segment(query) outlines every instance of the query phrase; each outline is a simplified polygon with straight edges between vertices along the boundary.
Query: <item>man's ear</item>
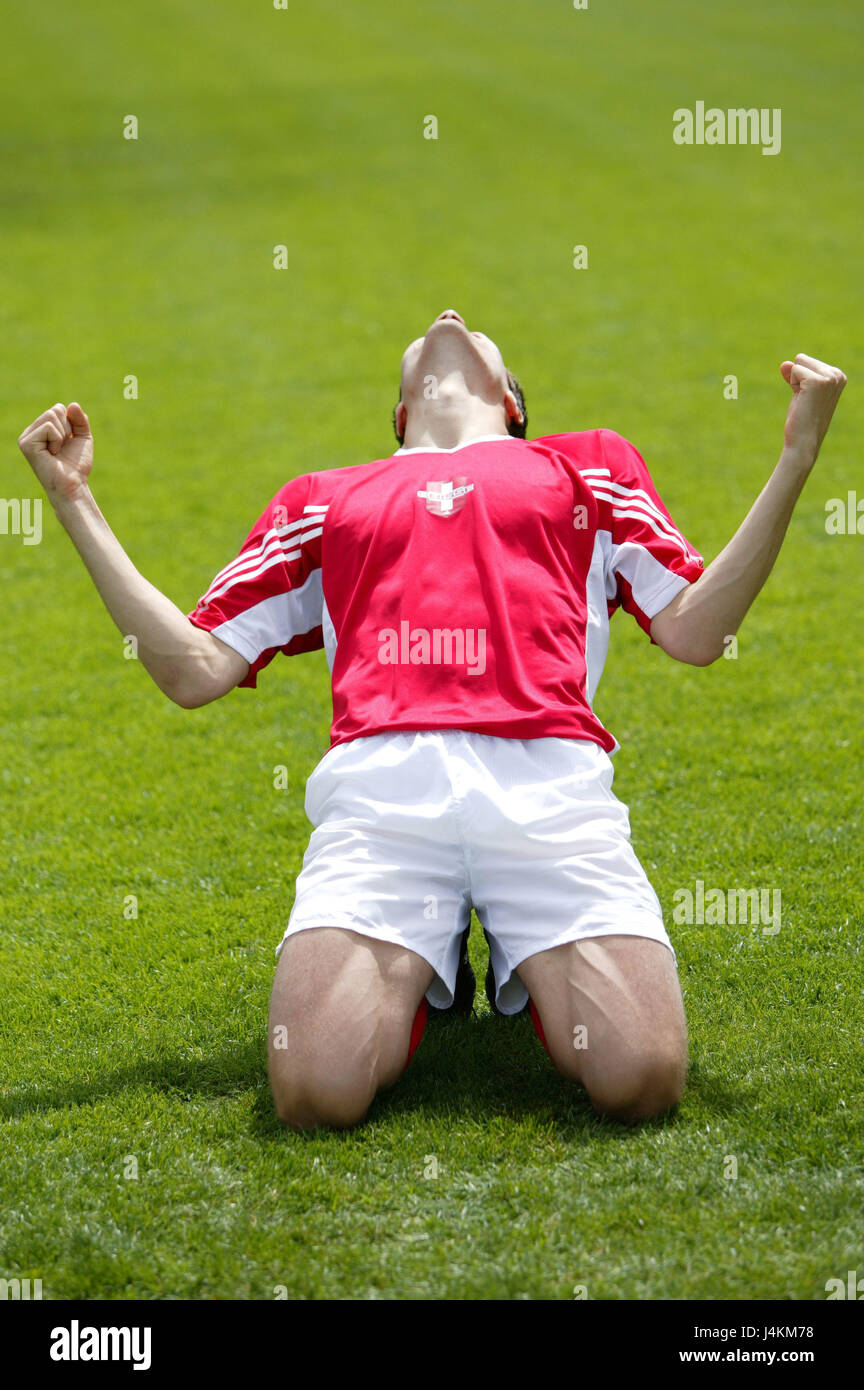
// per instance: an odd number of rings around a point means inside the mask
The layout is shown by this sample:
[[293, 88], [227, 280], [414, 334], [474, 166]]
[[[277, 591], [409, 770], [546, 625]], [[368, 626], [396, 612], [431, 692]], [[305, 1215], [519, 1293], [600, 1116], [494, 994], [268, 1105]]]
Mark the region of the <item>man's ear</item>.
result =
[[523, 413], [517, 402], [516, 398], [513, 392], [509, 388], [505, 391], [504, 400], [504, 407], [507, 420], [514, 420], [521, 424], [523, 423], [524, 419]]
[[395, 410], [395, 421], [397, 436], [404, 439], [404, 437], [407, 421], [407, 409], [401, 398]]

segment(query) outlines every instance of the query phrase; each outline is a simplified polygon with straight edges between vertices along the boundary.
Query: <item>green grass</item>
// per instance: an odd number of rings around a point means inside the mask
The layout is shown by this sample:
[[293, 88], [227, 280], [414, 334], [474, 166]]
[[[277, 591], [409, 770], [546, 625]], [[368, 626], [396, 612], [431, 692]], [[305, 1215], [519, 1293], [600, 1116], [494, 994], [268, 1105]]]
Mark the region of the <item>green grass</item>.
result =
[[[861, 228], [860, 11], [851, 4], [736, 4], [500, 5], [484, 0], [273, 8], [167, 1], [131, 8], [100, 1], [79, 12], [52, 1], [7, 16], [3, 83], [4, 220], [0, 495], [38, 495], [14, 438], [49, 403], [80, 399], [94, 422], [94, 493], [141, 571], [188, 610], [287, 476], [386, 455], [401, 347], [451, 303], [496, 338], [526, 386], [532, 434], [607, 425], [636, 442], [681, 527], [710, 559], [726, 542], [777, 458], [787, 394], [777, 364], [801, 349], [841, 364], [850, 383], [774, 575], [740, 635], [739, 658], [702, 670], [674, 666], [619, 614], [597, 710], [621, 740], [615, 790], [630, 805], [635, 845], [670, 917], [676, 887], [779, 886], [784, 926], [774, 938], [753, 927], [673, 927], [691, 1030], [692, 1074], [676, 1116], [630, 1131], [601, 1120], [553, 1071], [526, 1018], [445, 1023], [428, 1033], [405, 1080], [350, 1134], [287, 1135], [273, 1117], [265, 1079], [266, 998], [307, 835], [302, 785], [327, 743], [329, 696], [323, 654], [273, 664], [259, 685], [193, 714], [168, 705], [131, 660], [51, 514], [39, 547], [0, 535], [4, 846], [0, 1004], [3, 1133], [0, 1175], [0, 1277], [42, 1277], [45, 1298], [272, 1298], [278, 1285], [295, 1298], [569, 1298], [583, 1284], [591, 1298], [823, 1298], [826, 1279], [864, 1268], [862, 1236], [861, 537], [825, 535], [825, 501], [860, 484], [861, 279], [854, 273]], [[783, 108], [783, 152], [673, 146], [671, 111], [698, 101]], [[571, 269], [573, 244], [589, 245], [589, 270]], [[439, 116], [439, 141], [422, 140], [425, 115]], [[272, 269], [275, 244], [288, 245], [290, 270]], [[141, 121], [137, 143], [120, 137], [128, 113]], [[290, 788], [273, 790], [273, 768], [288, 764]], [[739, 399], [723, 400], [725, 374], [739, 376]], [[122, 398], [126, 374], [139, 376], [139, 399]]]

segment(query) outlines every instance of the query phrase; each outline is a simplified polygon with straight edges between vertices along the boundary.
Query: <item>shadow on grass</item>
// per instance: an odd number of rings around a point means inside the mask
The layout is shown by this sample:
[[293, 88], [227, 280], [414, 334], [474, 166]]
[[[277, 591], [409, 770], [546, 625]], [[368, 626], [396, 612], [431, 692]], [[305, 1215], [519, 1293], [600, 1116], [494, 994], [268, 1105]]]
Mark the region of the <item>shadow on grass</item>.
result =
[[[495, 1118], [530, 1119], [544, 1129], [551, 1125], [560, 1137], [617, 1137], [639, 1132], [597, 1116], [584, 1090], [557, 1073], [535, 1034], [527, 1012], [510, 1018], [484, 1014], [466, 1019], [437, 1017], [429, 1025], [408, 1071], [393, 1088], [377, 1097], [368, 1117], [372, 1123], [408, 1116], [485, 1121]], [[287, 1133], [275, 1115], [267, 1084], [264, 1039], [254, 1038], [226, 1053], [194, 1057], [179, 1055], [140, 1060], [94, 1078], [78, 1077], [2, 1098], [0, 1116], [6, 1118], [98, 1102], [144, 1085], [186, 1101], [254, 1094], [251, 1110], [252, 1126], [261, 1138], [279, 1138]], [[744, 1090], [734, 1090], [696, 1061], [690, 1067], [685, 1102], [712, 1118], [746, 1108], [750, 1101]], [[653, 1127], [680, 1123], [678, 1112], [647, 1123]], [[291, 1135], [301, 1142], [309, 1136]]]
[[[428, 1114], [463, 1114], [485, 1119], [497, 1114], [512, 1117], [534, 1116], [541, 1122], [552, 1122], [556, 1129], [603, 1130], [618, 1135], [636, 1131], [597, 1116], [583, 1087], [559, 1075], [536, 1035], [527, 1010], [516, 1016], [503, 1018], [489, 1013], [475, 1019], [446, 1021], [429, 1028], [402, 1083], [379, 1098], [372, 1116], [417, 1108]], [[726, 1087], [721, 1079], [694, 1062], [688, 1073], [687, 1097], [709, 1112], [725, 1113], [747, 1105], [743, 1095]], [[649, 1123], [656, 1125], [676, 1124], [676, 1114]]]
[[256, 1038], [238, 1046], [227, 1053], [198, 1057], [180, 1054], [141, 1059], [93, 1077], [74, 1077], [43, 1087], [33, 1085], [19, 1094], [4, 1095], [0, 1101], [0, 1118], [11, 1118], [29, 1113], [96, 1103], [123, 1092], [145, 1086], [171, 1093], [183, 1100], [193, 1101], [208, 1096], [217, 1097], [245, 1093], [251, 1086], [266, 1085], [266, 1062], [264, 1041]]
[[[439, 1018], [429, 1024], [409, 1069], [395, 1086], [377, 1097], [367, 1117], [371, 1125], [406, 1117], [485, 1123], [495, 1118], [530, 1122], [537, 1129], [550, 1130], [561, 1139], [621, 1140], [647, 1129], [682, 1124], [681, 1111], [630, 1128], [596, 1114], [584, 1089], [558, 1074], [536, 1035], [527, 1011], [508, 1018], [486, 1013], [472, 1018]], [[749, 1101], [744, 1092], [729, 1089], [721, 1080], [695, 1061], [691, 1067], [684, 1101], [711, 1118], [747, 1108]], [[268, 1092], [260, 1093], [253, 1107], [261, 1132], [275, 1137], [285, 1133], [274, 1113]], [[321, 1130], [292, 1136], [297, 1141], [321, 1139]], [[333, 1132], [332, 1138], [356, 1136], [361, 1130]]]

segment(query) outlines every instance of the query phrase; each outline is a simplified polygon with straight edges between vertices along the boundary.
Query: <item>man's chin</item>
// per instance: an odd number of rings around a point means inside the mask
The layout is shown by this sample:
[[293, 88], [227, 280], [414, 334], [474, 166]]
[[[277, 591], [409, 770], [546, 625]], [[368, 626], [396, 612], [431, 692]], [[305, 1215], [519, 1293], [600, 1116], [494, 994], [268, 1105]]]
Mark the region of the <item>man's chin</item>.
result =
[[436, 320], [427, 329], [424, 339], [425, 343], [439, 339], [464, 339], [473, 345], [473, 340], [467, 328], [457, 320], [452, 319]]

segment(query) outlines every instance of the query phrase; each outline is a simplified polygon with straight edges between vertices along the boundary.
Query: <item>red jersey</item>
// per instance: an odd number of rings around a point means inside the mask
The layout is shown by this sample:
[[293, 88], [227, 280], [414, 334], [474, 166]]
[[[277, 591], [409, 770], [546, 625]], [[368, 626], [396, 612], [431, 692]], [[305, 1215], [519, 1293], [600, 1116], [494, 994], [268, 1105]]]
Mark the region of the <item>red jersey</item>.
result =
[[241, 685], [256, 686], [258, 673], [279, 652], [290, 655], [324, 646], [331, 670], [333, 705], [331, 744], [396, 730], [452, 728], [518, 739], [552, 736], [593, 740], [610, 752], [618, 745], [591, 709], [608, 647], [609, 617], [621, 605], [648, 631], [651, 619], [703, 571], [703, 560], [675, 527], [636, 448], [611, 430], [592, 430], [524, 441], [507, 435], [482, 438], [453, 450], [409, 448], [372, 463], [299, 476], [282, 487], [256, 522], [237, 557], [218, 574], [189, 617], [240, 653], [251, 665]]

